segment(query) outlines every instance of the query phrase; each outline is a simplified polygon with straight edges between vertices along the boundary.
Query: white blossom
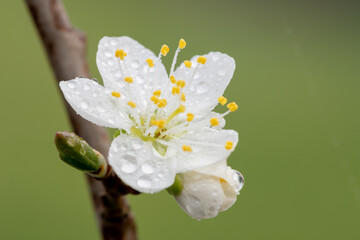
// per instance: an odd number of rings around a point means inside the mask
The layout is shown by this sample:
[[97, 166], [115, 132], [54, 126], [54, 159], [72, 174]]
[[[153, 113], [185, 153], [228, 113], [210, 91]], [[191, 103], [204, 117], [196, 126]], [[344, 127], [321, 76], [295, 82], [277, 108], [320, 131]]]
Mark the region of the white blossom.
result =
[[93, 80], [82, 78], [60, 82], [61, 89], [66, 99], [76, 112], [86, 119], [98, 125], [121, 130], [121, 134], [114, 139], [111, 145], [108, 158], [113, 170], [126, 184], [141, 192], [152, 193], [160, 191], [172, 185], [176, 174], [186, 172], [220, 162], [228, 157], [235, 147], [238, 141], [238, 135], [235, 131], [221, 129], [225, 124], [224, 116], [238, 108], [234, 102], [226, 105], [228, 110], [221, 114], [212, 111], [217, 104], [225, 105], [228, 101], [222, 95], [233, 75], [235, 68], [235, 61], [229, 56], [219, 52], [211, 52], [205, 55], [193, 57], [191, 60], [183, 62], [174, 72], [178, 52], [185, 47], [186, 43], [182, 38], [179, 43], [169, 74], [168, 75], [160, 59], [168, 54], [169, 49], [168, 45], [163, 45], [158, 56], [134, 40], [128, 37], [103, 37], [99, 43], [96, 62], [104, 83], [104, 87]]
[[206, 167], [186, 172], [181, 175], [183, 183], [183, 188], [180, 194], [175, 196], [175, 199], [182, 209], [192, 217], [198, 220], [208, 218], [212, 218], [218, 215], [219, 212], [224, 211], [231, 207], [235, 202], [240, 190], [244, 184], [244, 178], [239, 172], [232, 169], [226, 165], [226, 160], [225, 160]]

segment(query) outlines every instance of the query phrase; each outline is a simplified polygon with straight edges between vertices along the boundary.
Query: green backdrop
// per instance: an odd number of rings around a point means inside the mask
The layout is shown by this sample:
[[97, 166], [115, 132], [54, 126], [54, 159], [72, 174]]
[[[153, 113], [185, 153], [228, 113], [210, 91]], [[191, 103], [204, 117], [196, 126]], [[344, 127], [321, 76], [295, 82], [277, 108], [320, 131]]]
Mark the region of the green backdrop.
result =
[[[243, 173], [246, 183], [235, 205], [214, 219], [199, 221], [193, 220], [180, 209], [172, 197], [165, 192], [153, 195], [130, 196], [129, 200], [136, 217], [140, 239], [217, 239], [360, 239], [360, 125], [359, 93], [360, 53], [359, 2], [355, 1], [175, 1], [65, 0], [65, 4], [73, 24], [88, 34], [88, 57], [93, 77], [100, 78], [95, 62], [98, 41], [103, 36], [130, 36], [157, 53], [162, 44], [167, 43], [173, 50], [181, 36], [188, 44], [178, 60], [185, 60], [193, 55], [218, 50], [234, 57], [237, 65], [234, 77], [225, 93], [228, 98], [238, 103], [240, 109], [227, 117], [227, 128], [238, 130], [240, 139], [237, 149], [229, 159], [229, 164]], [[2, 0], [0, 4], [0, 23], [1, 129], [0, 146], [1, 150], [0, 197], [0, 239], [99, 239], [84, 176], [60, 161], [53, 143], [54, 132], [70, 128], [52, 73], [26, 7], [22, 1]], [[164, 61], [169, 67], [171, 57]]]

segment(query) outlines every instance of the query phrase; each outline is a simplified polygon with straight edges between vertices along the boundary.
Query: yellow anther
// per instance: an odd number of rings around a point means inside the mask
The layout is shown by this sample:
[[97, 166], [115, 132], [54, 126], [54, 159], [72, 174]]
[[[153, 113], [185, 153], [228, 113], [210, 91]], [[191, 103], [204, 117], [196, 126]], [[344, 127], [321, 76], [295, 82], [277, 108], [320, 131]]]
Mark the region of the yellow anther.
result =
[[113, 91], [112, 94], [112, 96], [119, 98], [120, 98], [121, 94], [119, 92]]
[[161, 49], [161, 54], [164, 56], [166, 56], [169, 51], [169, 47], [165, 44], [164, 44]]
[[170, 77], [170, 82], [173, 84], [177, 83], [176, 82], [176, 80], [174, 76], [172, 74]]
[[179, 44], [179, 48], [181, 49], [185, 48], [186, 44], [186, 41], [184, 39], [180, 39]]
[[182, 92], [181, 101], [185, 102], [186, 100], [185, 94], [183, 93]]
[[193, 120], [194, 118], [194, 114], [192, 113], [187, 113], [187, 121], [189, 122]]
[[229, 141], [227, 142], [226, 143], [225, 147], [227, 150], [231, 150], [233, 146], [233, 142]]
[[212, 126], [217, 126], [219, 124], [219, 120], [216, 118], [212, 118], [211, 117], [210, 122]]
[[162, 108], [166, 106], [167, 104], [167, 103], [166, 99], [163, 99], [159, 100], [157, 107], [158, 106], [160, 108]]
[[182, 147], [183, 151], [188, 152], [192, 152], [192, 150], [191, 146], [187, 145], [183, 145]]
[[125, 77], [124, 80], [125, 81], [129, 83], [132, 83], [133, 82], [133, 78], [131, 77]]
[[222, 96], [218, 98], [218, 102], [222, 105], [224, 106], [227, 102], [227, 98], [226, 98]]
[[135, 108], [136, 108], [137, 105], [135, 105], [137, 104], [131, 101], [130, 101], [127, 103], [130, 107]]
[[162, 120], [153, 120], [150, 122], [152, 126], [153, 125], [158, 126], [160, 128], [164, 128], [165, 127], [166, 121], [161, 119]]
[[157, 90], [153, 92], [153, 95], [158, 96], [162, 95], [161, 94], [161, 90]]
[[205, 58], [207, 57], [201, 56], [199, 58], [198, 56], [197, 62], [203, 64], [205, 64], [207, 59]]
[[150, 68], [154, 67], [154, 63], [152, 59], [146, 59], [147, 64], [148, 62], [149, 67], [152, 67]]
[[184, 88], [185, 86], [185, 81], [184, 80], [181, 80], [177, 81], [177, 86], [181, 88]]
[[153, 104], [158, 104], [159, 100], [158, 97], [154, 96], [153, 96], [149, 99], [155, 103]]
[[219, 179], [220, 183], [227, 183], [227, 181], [225, 179], [221, 178]]
[[185, 106], [181, 104], [179, 107], [179, 112], [181, 113], [185, 112], [186, 108]]
[[122, 49], [117, 49], [115, 52], [115, 57], [120, 58], [122, 61], [126, 55], [127, 57], [127, 53]]
[[232, 102], [227, 105], [228, 109], [232, 112], [237, 110], [238, 109], [238, 105], [234, 102]]
[[184, 62], [184, 63], [186, 67], [191, 68], [192, 62], [187, 60], [185, 61]]
[[174, 86], [172, 89], [172, 93], [173, 95], [180, 94], [180, 87]]

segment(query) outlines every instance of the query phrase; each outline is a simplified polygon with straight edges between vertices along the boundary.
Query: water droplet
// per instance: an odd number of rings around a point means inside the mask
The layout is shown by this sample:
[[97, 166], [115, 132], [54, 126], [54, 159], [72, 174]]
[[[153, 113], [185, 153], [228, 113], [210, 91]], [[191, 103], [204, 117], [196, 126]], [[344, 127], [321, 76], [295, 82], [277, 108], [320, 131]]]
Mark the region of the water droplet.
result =
[[126, 173], [131, 173], [135, 171], [136, 170], [136, 166], [137, 162], [135, 157], [130, 155], [126, 155], [120, 159], [122, 165], [121, 166], [121, 170]]
[[200, 78], [200, 73], [198, 72], [196, 72], [194, 76], [194, 79], [196, 79]]
[[109, 118], [108, 121], [110, 124], [114, 124], [115, 123], [115, 119], [113, 118]]
[[159, 173], [157, 176], [160, 178], [161, 178], [165, 175], [163, 173]]
[[76, 83], [72, 82], [70, 82], [67, 84], [69, 88], [73, 89], [76, 88]]
[[140, 140], [134, 140], [132, 143], [132, 145], [135, 150], [139, 149], [143, 147], [143, 142]]
[[143, 176], [139, 178], [137, 182], [138, 185], [143, 188], [149, 188], [151, 185], [151, 180], [150, 178], [146, 176]]
[[210, 207], [209, 210], [210, 212], [214, 212], [215, 210], [215, 208], [214, 207]]
[[142, 171], [146, 174], [150, 174], [154, 172], [155, 170], [154, 165], [153, 167], [153, 163], [149, 162], [148, 163], [144, 163], [142, 166]]
[[245, 181], [244, 177], [243, 176], [240, 172], [236, 171], [235, 171], [237, 178], [236, 180], [239, 181], [240, 185], [239, 186], [239, 191], [243, 188]]
[[127, 149], [127, 144], [123, 143], [120, 144], [120, 148], [123, 152], [124, 151]]
[[217, 73], [221, 76], [224, 76], [226, 73], [226, 71], [222, 70], [221, 70]]
[[80, 102], [80, 107], [84, 109], [87, 109], [88, 108], [88, 104], [84, 101]]
[[205, 214], [204, 209], [199, 199], [196, 197], [192, 195], [189, 195], [188, 198], [187, 202], [189, 202], [186, 205], [186, 209], [191, 215], [192, 216], [198, 219], [201, 219], [205, 217]]
[[196, 90], [198, 94], [202, 94], [207, 92], [209, 89], [208, 83], [204, 81], [202, 82], [200, 82], [197, 87]]
[[114, 61], [109, 59], [107, 62], [108, 65], [110, 66], [114, 65]]
[[116, 46], [117, 44], [118, 43], [114, 40], [112, 40], [110, 41], [111, 45]]
[[217, 55], [213, 55], [212, 59], [213, 59], [214, 62], [218, 60], [219, 58], [219, 56]]
[[105, 51], [105, 56], [108, 57], [112, 57], [110, 56], [114, 55], [114, 52], [113, 54], [109, 49]]
[[86, 91], [90, 90], [90, 86], [87, 84], [84, 85], [84, 90]]
[[137, 69], [140, 65], [138, 61], [136, 60], [132, 61], [131, 64], [132, 68], [133, 68]]
[[105, 108], [101, 107], [102, 106], [97, 106], [96, 108], [98, 112], [103, 113], [105, 112]]

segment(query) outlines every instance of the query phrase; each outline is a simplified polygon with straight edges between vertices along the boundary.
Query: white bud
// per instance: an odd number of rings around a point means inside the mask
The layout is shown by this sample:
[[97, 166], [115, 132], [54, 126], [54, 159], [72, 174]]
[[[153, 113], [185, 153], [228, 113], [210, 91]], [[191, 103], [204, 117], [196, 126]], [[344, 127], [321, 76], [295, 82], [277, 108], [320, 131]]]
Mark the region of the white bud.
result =
[[212, 218], [218, 215], [219, 212], [224, 211], [231, 207], [235, 202], [238, 194], [243, 185], [244, 180], [241, 174], [227, 166], [226, 165], [226, 161], [193, 171], [189, 171], [182, 174], [184, 182], [182, 193], [174, 197], [183, 210], [192, 217], [198, 220], [208, 218]]

